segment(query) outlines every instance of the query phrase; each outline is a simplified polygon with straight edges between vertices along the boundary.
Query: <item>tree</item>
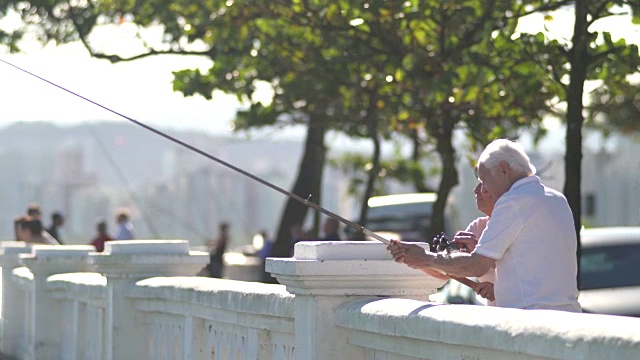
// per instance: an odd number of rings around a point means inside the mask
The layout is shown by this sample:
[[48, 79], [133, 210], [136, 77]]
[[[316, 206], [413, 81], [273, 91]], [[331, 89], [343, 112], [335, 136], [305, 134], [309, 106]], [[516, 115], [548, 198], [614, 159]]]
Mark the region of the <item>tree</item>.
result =
[[588, 105], [588, 117], [585, 121], [585, 126], [595, 129], [608, 136], [615, 132], [619, 132], [628, 135], [636, 135], [640, 133], [640, 96], [640, 85], [621, 82], [611, 85], [616, 87], [612, 89], [612, 86], [596, 88], [591, 94], [591, 101]]
[[[640, 70], [640, 59], [637, 46], [628, 44], [624, 40], [612, 41], [611, 31], [603, 31], [591, 30], [596, 22], [607, 17], [620, 15], [626, 12], [631, 14], [633, 23], [640, 23], [640, 3], [621, 0], [578, 1], [574, 3], [575, 22], [571, 42], [562, 42], [550, 39], [546, 34], [539, 34], [531, 38], [539, 47], [536, 52], [539, 56], [539, 64], [549, 71], [560, 88], [558, 95], [560, 101], [566, 102], [566, 134], [565, 179], [564, 193], [573, 212], [575, 228], [578, 236], [577, 257], [581, 257], [580, 234], [582, 209], [581, 208], [582, 134], [585, 106], [583, 102], [585, 83], [592, 80], [598, 80], [610, 96], [623, 95], [623, 91], [628, 83], [628, 75]], [[559, 61], [557, 54], [562, 55]], [[546, 15], [551, 19], [552, 15]]]
[[458, 176], [455, 166], [457, 158], [452, 141], [454, 130], [466, 122], [478, 135], [481, 129], [494, 129], [492, 135], [513, 133], [515, 128], [535, 125], [553, 92], [548, 91], [540, 92], [545, 84], [538, 80], [539, 73], [527, 69], [536, 67], [529, 63], [510, 61], [510, 56], [496, 57], [492, 51], [518, 51], [519, 42], [493, 40], [492, 34], [498, 31], [513, 32], [513, 24], [525, 10], [514, 11], [515, 3], [484, 1], [464, 1], [444, 4], [440, 2], [409, 2], [402, 4], [374, 4], [354, 15], [362, 25], [351, 32], [364, 43], [368, 43], [376, 53], [385, 53], [394, 68], [386, 68], [391, 87], [385, 87], [379, 100], [397, 108], [388, 125], [397, 132], [405, 133], [414, 145], [413, 159], [417, 164], [422, 145], [432, 143], [440, 157], [442, 173], [432, 221], [432, 235], [443, 229], [445, 205], [451, 189], [457, 184]]

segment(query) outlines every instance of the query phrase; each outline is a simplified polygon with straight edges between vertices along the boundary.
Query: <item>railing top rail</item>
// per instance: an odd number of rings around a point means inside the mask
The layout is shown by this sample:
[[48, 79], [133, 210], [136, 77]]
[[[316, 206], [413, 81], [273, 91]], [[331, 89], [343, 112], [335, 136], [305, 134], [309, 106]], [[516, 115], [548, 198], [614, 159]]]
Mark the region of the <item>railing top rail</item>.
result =
[[19, 256], [24, 259], [29, 258], [39, 258], [43, 257], [47, 258], [77, 256], [87, 256], [91, 252], [95, 251], [95, 247], [91, 245], [32, 245], [31, 249], [31, 253]]
[[76, 273], [69, 273], [53, 275], [47, 278], [47, 289], [57, 291], [66, 291], [72, 294], [79, 294], [85, 296], [101, 298], [106, 297], [106, 291], [107, 281], [106, 277], [98, 273], [80, 272]]
[[342, 305], [336, 311], [336, 326], [378, 334], [383, 338], [411, 338], [422, 342], [426, 341], [439, 346], [460, 346], [470, 348], [483, 348], [506, 353], [527, 354], [534, 357], [565, 359], [581, 358], [586, 359], [608, 358], [607, 354], [614, 353], [622, 358], [638, 358], [640, 351], [640, 319], [628, 317], [574, 313], [550, 310], [525, 310], [469, 305], [445, 305], [405, 299], [366, 299], [349, 302]]
[[23, 253], [27, 253], [31, 252], [31, 248], [30, 244], [20, 241], [0, 241], [0, 256], [3, 255], [18, 254]]
[[105, 243], [105, 249], [104, 254], [141, 254], [145, 255], [150, 254], [155, 254], [174, 255], [178, 254], [189, 255], [189, 241], [179, 239], [171, 240], [143, 239], [145, 240], [124, 240], [112, 241]]
[[138, 281], [135, 286], [130, 287], [127, 292], [127, 296], [142, 299], [158, 299], [202, 305], [210, 307], [272, 316], [293, 318], [293, 303], [294, 295], [287, 292], [285, 286], [276, 284], [270, 284], [198, 277], [177, 277], [156, 277]]

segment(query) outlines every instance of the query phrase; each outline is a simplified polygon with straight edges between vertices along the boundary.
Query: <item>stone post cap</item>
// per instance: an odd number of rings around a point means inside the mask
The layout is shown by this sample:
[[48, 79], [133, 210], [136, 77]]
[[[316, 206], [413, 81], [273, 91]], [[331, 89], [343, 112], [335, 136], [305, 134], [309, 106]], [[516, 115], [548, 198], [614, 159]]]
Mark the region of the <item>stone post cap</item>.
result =
[[9, 269], [16, 267], [21, 266], [19, 255], [22, 254], [31, 252], [31, 245], [21, 241], [2, 241], [0, 244], [0, 266]]
[[97, 271], [109, 277], [141, 277], [156, 276], [185, 276], [194, 275], [209, 263], [209, 253], [201, 251], [190, 251], [188, 240], [153, 240], [132, 240], [110, 241], [105, 243], [105, 251], [101, 253], [93, 253], [90, 260], [96, 267]]
[[109, 241], [105, 243], [104, 253], [113, 254], [111, 255], [120, 254], [189, 254], [189, 242], [186, 240], [117, 240], [115, 241]]
[[22, 241], [2, 241], [0, 244], [0, 255], [18, 254], [23, 253], [27, 253], [31, 252], [31, 245]]
[[92, 245], [49, 245], [37, 244], [31, 246], [31, 253], [20, 257], [24, 258], [35, 257], [33, 258], [42, 257], [52, 258], [55, 257], [82, 256], [86, 256], [90, 253], [95, 251], [95, 247]]
[[[294, 245], [294, 258], [298, 260], [392, 260], [392, 256], [386, 249], [386, 245], [377, 241], [300, 241]], [[426, 243], [415, 243], [428, 250], [430, 246]]]
[[[384, 243], [370, 241], [302, 241], [295, 244], [293, 258], [268, 258], [266, 262], [266, 271], [271, 273], [281, 284], [286, 285], [289, 292], [296, 294], [343, 296], [359, 295], [382, 296], [395, 296], [425, 299], [438, 288], [444, 285], [446, 280], [436, 279], [418, 270], [412, 269], [405, 265], [394, 262]], [[428, 250], [429, 245], [425, 243], [415, 243]]]
[[31, 253], [19, 254], [20, 261], [37, 275], [40, 273], [45, 275], [55, 273], [91, 271], [92, 267], [88, 261], [89, 254], [95, 251], [95, 247], [91, 245], [42, 245], [39, 244], [31, 246]]

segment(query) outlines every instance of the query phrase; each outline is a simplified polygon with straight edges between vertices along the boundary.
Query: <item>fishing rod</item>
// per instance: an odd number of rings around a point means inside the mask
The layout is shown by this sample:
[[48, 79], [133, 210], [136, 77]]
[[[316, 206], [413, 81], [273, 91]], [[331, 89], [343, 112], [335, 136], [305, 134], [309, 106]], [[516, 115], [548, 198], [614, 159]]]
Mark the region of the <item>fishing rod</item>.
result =
[[[357, 230], [364, 235], [379, 241], [387, 245], [392, 244], [392, 241], [377, 234], [356, 223], [334, 213], [310, 201], [311, 194], [306, 199], [258, 177], [242, 169], [212, 155], [196, 147], [167, 134], [163, 132], [94, 101], [53, 82], [48, 80], [0, 58], [0, 61], [14, 68], [49, 84], [59, 89], [93, 104], [103, 109], [127, 120], [143, 128], [152, 132], [201, 155], [260, 183], [291, 198], [340, 222]], [[457, 277], [449, 276], [453, 279], [458, 281], [472, 288], [477, 283], [469, 279]]]
[[391, 244], [391, 241], [367, 229], [360, 225], [338, 215], [310, 201], [311, 194], [306, 199], [275, 185], [252, 174], [223, 160], [216, 157], [196, 147], [143, 123], [114, 110], [92, 100], [55, 83], [0, 58], [0, 61], [12, 67], [49, 84], [99, 107], [169, 140], [193, 151], [207, 158], [244, 175], [305, 205], [347, 225], [359, 231], [366, 236], [371, 237], [387, 245]]

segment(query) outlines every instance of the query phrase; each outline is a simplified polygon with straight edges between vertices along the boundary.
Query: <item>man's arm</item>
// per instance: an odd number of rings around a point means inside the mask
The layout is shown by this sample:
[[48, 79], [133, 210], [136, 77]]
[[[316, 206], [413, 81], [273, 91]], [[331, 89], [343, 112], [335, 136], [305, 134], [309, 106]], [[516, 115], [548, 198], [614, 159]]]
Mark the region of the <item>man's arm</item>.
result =
[[474, 253], [470, 254], [461, 252], [455, 252], [451, 254], [444, 254], [440, 253], [436, 254], [426, 251], [417, 245], [394, 242], [387, 247], [396, 262], [403, 263], [411, 267], [422, 271], [431, 274], [427, 269], [436, 270], [446, 274], [462, 277], [478, 277], [483, 275], [494, 266], [496, 260]]
[[495, 260], [485, 256], [474, 253], [454, 252], [450, 254], [429, 254], [433, 259], [430, 268], [436, 269], [451, 275], [465, 277], [479, 277], [485, 274], [495, 266]]

